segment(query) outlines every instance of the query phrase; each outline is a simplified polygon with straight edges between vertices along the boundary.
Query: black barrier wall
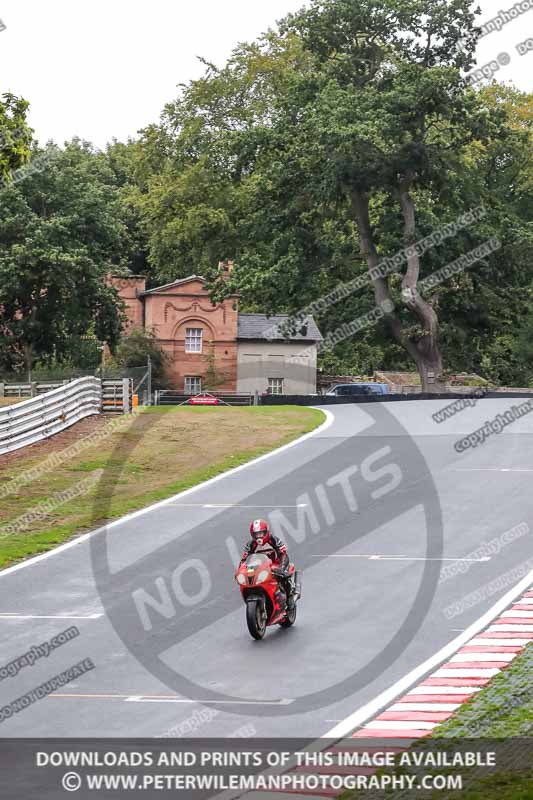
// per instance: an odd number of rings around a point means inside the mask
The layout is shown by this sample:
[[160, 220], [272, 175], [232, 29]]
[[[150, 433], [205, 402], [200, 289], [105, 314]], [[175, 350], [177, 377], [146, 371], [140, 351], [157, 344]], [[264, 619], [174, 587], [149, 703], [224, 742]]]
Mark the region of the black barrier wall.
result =
[[[433, 400], [448, 400], [472, 398], [472, 393], [415, 393], [411, 394], [365, 395], [345, 396], [323, 395], [264, 395], [259, 398], [260, 405], [296, 405], [313, 406], [361, 403], [374, 403], [404, 401]], [[529, 392], [490, 392], [474, 395], [475, 399], [528, 398], [533, 397], [533, 389]]]

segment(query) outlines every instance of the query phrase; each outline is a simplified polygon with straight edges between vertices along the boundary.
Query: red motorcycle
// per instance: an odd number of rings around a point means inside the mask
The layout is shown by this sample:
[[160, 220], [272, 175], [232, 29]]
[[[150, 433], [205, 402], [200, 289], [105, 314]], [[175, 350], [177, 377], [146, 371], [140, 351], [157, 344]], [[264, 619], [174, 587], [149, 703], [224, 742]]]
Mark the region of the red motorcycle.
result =
[[246, 617], [248, 629], [253, 638], [259, 640], [263, 638], [268, 626], [278, 624], [284, 628], [292, 627], [296, 619], [296, 601], [301, 597], [301, 578], [300, 574], [291, 562], [288, 572], [294, 587], [293, 602], [290, 611], [287, 607], [287, 600], [285, 592], [278, 580], [278, 571], [266, 554], [252, 554], [237, 570], [235, 578], [240, 588], [242, 597], [246, 605]]

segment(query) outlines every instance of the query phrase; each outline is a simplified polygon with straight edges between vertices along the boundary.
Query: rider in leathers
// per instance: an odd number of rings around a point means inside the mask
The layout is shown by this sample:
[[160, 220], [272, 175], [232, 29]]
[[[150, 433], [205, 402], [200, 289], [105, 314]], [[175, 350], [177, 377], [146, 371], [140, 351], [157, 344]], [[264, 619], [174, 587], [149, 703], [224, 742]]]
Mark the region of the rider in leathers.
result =
[[[292, 582], [288, 574], [289, 562], [286, 545], [282, 540], [271, 533], [268, 523], [264, 519], [253, 520], [250, 526], [251, 539], [246, 545], [241, 559], [241, 563], [245, 562], [248, 557], [254, 553], [263, 553], [269, 557], [273, 563], [282, 588], [287, 598], [287, 603], [289, 608], [294, 605], [294, 592]], [[283, 597], [281, 607], [285, 605]]]

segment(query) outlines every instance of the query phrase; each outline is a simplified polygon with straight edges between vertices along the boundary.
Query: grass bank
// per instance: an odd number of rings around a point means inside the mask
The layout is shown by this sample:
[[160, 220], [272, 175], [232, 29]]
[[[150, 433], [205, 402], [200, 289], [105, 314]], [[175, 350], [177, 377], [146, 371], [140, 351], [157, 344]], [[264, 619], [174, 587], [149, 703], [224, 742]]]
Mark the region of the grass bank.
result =
[[434, 730], [432, 738], [454, 738], [458, 737], [475, 738], [503, 738], [529, 736], [533, 735], [533, 644], [529, 644], [520, 655], [515, 658], [509, 667], [497, 675], [487, 686], [461, 707], [455, 715]]
[[[141, 411], [132, 418], [94, 417], [43, 443], [2, 457], [0, 461], [0, 567], [49, 549], [77, 534], [184, 490], [278, 447], [318, 427], [324, 420], [324, 413], [315, 409], [285, 406], [271, 407], [225, 408], [155, 407]], [[109, 496], [98, 480], [104, 470], [106, 484], [113, 487]]]
[[[461, 738], [502, 739], [518, 739], [533, 736], [533, 644], [529, 644], [510, 666], [499, 674], [481, 691], [461, 707], [455, 715], [437, 728], [431, 737], [436, 740]], [[526, 774], [503, 770], [484, 778], [480, 778], [461, 793], [462, 800], [528, 800], [533, 799], [533, 764]]]

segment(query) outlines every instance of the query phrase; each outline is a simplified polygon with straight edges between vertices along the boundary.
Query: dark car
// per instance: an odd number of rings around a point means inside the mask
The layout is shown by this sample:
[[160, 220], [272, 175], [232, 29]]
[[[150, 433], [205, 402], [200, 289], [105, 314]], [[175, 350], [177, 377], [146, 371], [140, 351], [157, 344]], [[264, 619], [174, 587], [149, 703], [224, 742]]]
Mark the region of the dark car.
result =
[[346, 384], [338, 384], [330, 388], [326, 394], [328, 395], [343, 396], [382, 394], [387, 394], [387, 384], [377, 383], [348, 383]]

